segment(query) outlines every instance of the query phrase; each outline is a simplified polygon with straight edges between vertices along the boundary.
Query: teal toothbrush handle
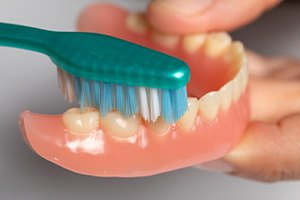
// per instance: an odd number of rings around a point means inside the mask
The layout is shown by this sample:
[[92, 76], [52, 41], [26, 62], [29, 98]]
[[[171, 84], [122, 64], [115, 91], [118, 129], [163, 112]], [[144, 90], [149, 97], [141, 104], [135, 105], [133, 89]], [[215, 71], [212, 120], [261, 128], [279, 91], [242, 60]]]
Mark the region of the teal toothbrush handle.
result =
[[189, 80], [190, 74], [187, 64], [178, 59], [124, 40], [101, 34], [82, 32], [60, 32], [44, 30], [36, 28], [19, 25], [0, 23], [0, 46], [7, 46], [36, 51], [46, 55], [58, 66], [65, 71], [74, 76], [83, 78], [89, 80], [107, 82], [117, 84], [123, 84], [133, 86], [141, 86], [150, 88], [173, 89], [177, 89], [185, 86]]
[[52, 33], [51, 31], [42, 30], [37, 28], [28, 27], [20, 25], [8, 24], [4, 23], [0, 23], [0, 46], [5, 46], [25, 49], [47, 54], [48, 50], [47, 45], [47, 43], [51, 41], [51, 37]]

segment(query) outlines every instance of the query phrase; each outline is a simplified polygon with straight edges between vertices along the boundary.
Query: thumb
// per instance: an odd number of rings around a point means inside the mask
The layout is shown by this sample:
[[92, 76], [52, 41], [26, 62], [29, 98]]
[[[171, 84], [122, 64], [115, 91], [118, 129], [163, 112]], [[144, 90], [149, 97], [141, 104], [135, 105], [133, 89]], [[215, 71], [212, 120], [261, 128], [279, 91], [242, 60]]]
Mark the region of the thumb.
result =
[[300, 128], [300, 114], [290, 116], [285, 118], [278, 123], [252, 123], [248, 129], [245, 136], [240, 144], [223, 159], [233, 167], [233, 171], [230, 172], [230, 174], [266, 182], [272, 182], [282, 180], [300, 179], [300, 136], [299, 132]]
[[148, 19], [155, 28], [162, 32], [183, 34], [188, 33], [215, 31], [221, 30], [226, 31], [237, 28], [253, 20], [266, 10], [280, 2], [282, 0], [209, 0], [155, 0], [150, 3], [148, 10]]

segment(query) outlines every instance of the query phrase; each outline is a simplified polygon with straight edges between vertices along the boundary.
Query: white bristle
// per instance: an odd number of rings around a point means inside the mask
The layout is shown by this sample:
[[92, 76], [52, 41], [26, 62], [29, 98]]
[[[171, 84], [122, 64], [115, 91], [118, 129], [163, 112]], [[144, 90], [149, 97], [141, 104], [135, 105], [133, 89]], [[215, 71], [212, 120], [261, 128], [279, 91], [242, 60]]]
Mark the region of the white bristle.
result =
[[138, 91], [139, 107], [139, 111], [143, 118], [147, 121], [151, 120], [150, 119], [150, 115], [148, 103], [146, 88], [144, 87], [138, 87]]
[[58, 67], [57, 66], [57, 71], [58, 85], [64, 95], [64, 90], [65, 90], [64, 86], [63, 73], [64, 73], [63, 70]]
[[150, 99], [149, 97], [150, 101], [149, 100], [150, 108], [150, 112], [151, 112], [150, 116], [150, 120], [153, 122], [155, 122], [160, 115], [160, 105], [159, 94], [157, 89], [150, 88], [149, 91], [150, 89]]
[[65, 72], [63, 74], [63, 79], [65, 83], [65, 96], [66, 100], [70, 103], [76, 100], [75, 93], [74, 85], [72, 76]]

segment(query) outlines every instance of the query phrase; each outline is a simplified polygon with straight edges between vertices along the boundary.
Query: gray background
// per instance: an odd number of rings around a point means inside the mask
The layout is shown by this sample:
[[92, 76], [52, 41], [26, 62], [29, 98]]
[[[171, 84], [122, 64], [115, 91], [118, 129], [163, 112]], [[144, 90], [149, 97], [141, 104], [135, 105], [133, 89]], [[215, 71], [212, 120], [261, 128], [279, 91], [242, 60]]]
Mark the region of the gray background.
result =
[[[190, 168], [151, 177], [127, 179], [109, 178], [97, 178], [74, 174], [44, 160], [36, 155], [27, 148], [20, 135], [17, 123], [19, 112], [28, 109], [35, 112], [48, 113], [59, 113], [68, 107], [57, 88], [55, 70], [52, 63], [44, 56], [24, 51], [0, 47], [0, 63], [1, 67], [0, 82], [0, 199], [20, 199], [24, 200], [59, 199], [69, 200], [80, 199], [103, 199], [108, 200], [117, 199], [130, 200], [141, 199], [145, 200], [162, 199], [169, 200], [184, 199], [251, 199], [264, 200], [268, 199], [279, 200], [291, 200], [300, 198], [300, 181], [271, 184], [265, 184], [219, 174], [202, 171]], [[277, 55], [284, 54], [300, 58], [300, 42], [299, 38], [300, 28], [300, 4], [283, 5], [273, 11], [266, 14], [255, 23], [234, 33], [234, 38], [240, 39], [249, 47], [267, 55]], [[76, 16], [87, 4], [100, 1], [84, 0], [0, 0], [0, 21], [24, 24], [45, 28], [63, 30], [74, 30]], [[119, 1], [113, 1], [132, 9], [141, 9], [145, 7], [147, 1], [135, 0]]]

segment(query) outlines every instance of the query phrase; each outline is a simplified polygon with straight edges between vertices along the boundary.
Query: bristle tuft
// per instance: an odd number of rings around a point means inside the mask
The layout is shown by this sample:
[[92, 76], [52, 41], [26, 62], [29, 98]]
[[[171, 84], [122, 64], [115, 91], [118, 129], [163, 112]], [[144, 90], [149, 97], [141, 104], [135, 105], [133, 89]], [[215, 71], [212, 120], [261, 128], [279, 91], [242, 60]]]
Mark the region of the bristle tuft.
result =
[[150, 113], [148, 103], [147, 92], [145, 87], [138, 87], [139, 107], [139, 112], [146, 121], [150, 121]]
[[126, 98], [126, 104], [125, 108], [126, 108], [125, 112], [125, 116], [130, 116], [136, 113], [137, 111], [137, 106], [136, 95], [135, 88], [131, 86], [127, 86], [126, 89], [127, 87]]
[[110, 83], [103, 83], [102, 86], [103, 86], [101, 99], [104, 100], [101, 103], [100, 107], [100, 111], [101, 115], [105, 116], [107, 113], [113, 110], [113, 106], [114, 104], [113, 102], [112, 87]]
[[92, 89], [93, 93], [93, 106], [98, 107], [100, 107], [101, 103], [101, 83], [96, 81], [93, 81], [93, 85]]
[[115, 96], [116, 110], [120, 111], [121, 113], [125, 113], [125, 95], [123, 85], [117, 84], [115, 86]]
[[162, 115], [165, 121], [167, 122], [171, 122], [172, 124], [173, 120], [172, 103], [171, 93], [170, 95], [170, 90], [162, 90], [161, 94], [162, 110]]
[[160, 115], [160, 101], [159, 94], [157, 89], [152, 89], [151, 87], [150, 92], [150, 96], [149, 100], [150, 108], [150, 118], [152, 122], [155, 122]]
[[188, 107], [187, 104], [188, 104], [187, 100], [187, 96], [186, 87], [181, 88], [172, 90], [172, 100], [173, 118], [173, 122], [175, 122], [180, 119], [181, 116], [186, 112]]

